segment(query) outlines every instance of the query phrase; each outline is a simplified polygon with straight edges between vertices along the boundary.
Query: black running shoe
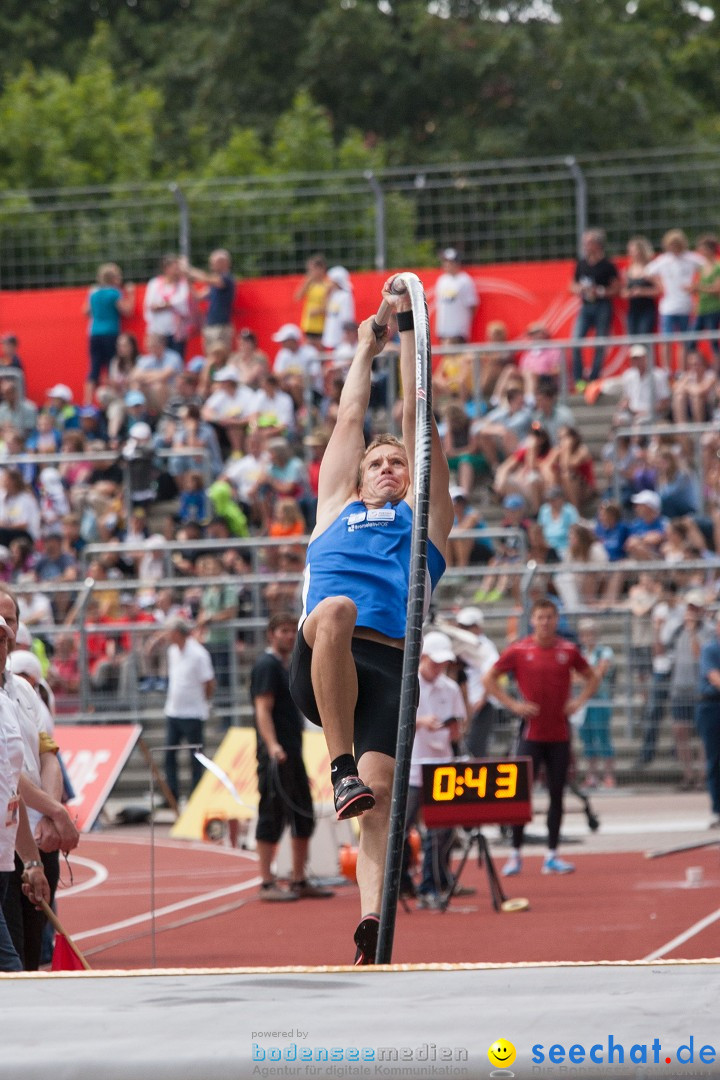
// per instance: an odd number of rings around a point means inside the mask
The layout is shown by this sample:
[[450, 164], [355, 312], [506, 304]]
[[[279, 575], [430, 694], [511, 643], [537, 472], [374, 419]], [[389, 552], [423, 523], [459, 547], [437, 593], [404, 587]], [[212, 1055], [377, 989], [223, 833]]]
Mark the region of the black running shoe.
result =
[[334, 802], [337, 820], [343, 820], [361, 815], [365, 811], [372, 809], [375, 805], [375, 799], [372, 791], [358, 776], [345, 776], [334, 784]]
[[379, 929], [379, 916], [372, 915], [364, 918], [359, 924], [354, 935], [354, 940], [357, 947], [354, 966], [365, 966], [374, 964], [376, 953]]

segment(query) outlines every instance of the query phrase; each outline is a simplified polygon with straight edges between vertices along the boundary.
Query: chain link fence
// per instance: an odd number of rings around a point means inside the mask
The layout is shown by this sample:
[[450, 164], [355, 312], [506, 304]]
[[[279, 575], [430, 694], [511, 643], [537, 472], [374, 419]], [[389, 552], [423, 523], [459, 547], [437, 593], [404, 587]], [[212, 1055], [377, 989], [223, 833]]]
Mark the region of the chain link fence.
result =
[[120, 263], [127, 279], [146, 280], [156, 272], [161, 254], [177, 249], [201, 262], [215, 246], [230, 248], [238, 274], [247, 277], [301, 273], [309, 254], [321, 249], [329, 259], [356, 271], [402, 265], [432, 265], [440, 248], [453, 243], [467, 262], [478, 263], [570, 258], [577, 252], [580, 233], [589, 223], [607, 228], [610, 252], [623, 251], [630, 234], [646, 233], [656, 245], [667, 228], [682, 227], [692, 235], [717, 228], [720, 220], [720, 189], [717, 181], [720, 148], [711, 146], [610, 155], [527, 159], [311, 174], [0, 193], [0, 288], [13, 289], [79, 285], [93, 280], [98, 263], [111, 259]]

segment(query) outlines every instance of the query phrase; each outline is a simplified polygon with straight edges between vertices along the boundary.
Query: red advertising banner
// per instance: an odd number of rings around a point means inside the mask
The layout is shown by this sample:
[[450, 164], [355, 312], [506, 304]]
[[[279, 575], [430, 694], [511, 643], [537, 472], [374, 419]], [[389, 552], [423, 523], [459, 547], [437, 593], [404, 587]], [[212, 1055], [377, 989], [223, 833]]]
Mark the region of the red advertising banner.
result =
[[91, 829], [137, 741], [142, 731], [141, 725], [63, 725], [57, 724], [54, 734], [62, 753], [62, 757], [76, 796], [67, 804], [77, 816], [77, 825], [82, 833]]
[[[0, 332], [14, 332], [19, 337], [19, 351], [25, 370], [29, 397], [41, 405], [46, 390], [60, 378], [73, 390], [76, 402], [80, 400], [88, 366], [88, 322], [83, 312], [87, 294], [85, 287], [0, 293]], [[568, 290], [575, 264], [570, 259], [530, 263], [512, 263], [466, 267], [477, 287], [480, 301], [473, 328], [473, 341], [485, 341], [488, 323], [499, 320], [506, 324], [510, 340], [522, 337], [529, 322], [541, 320], [555, 338], [570, 336], [579, 302]], [[273, 359], [278, 349], [271, 336], [285, 322], [299, 323], [301, 306], [293, 297], [302, 278], [296, 274], [282, 277], [238, 280], [233, 321], [237, 328], [249, 327], [256, 333], [261, 348]], [[382, 283], [391, 272], [352, 273], [357, 318], [361, 320], [377, 311]], [[434, 290], [440, 269], [404, 267], [418, 273], [427, 293], [432, 328], [434, 328]], [[136, 313], [124, 322], [124, 328], [136, 334], [142, 348], [144, 333], [142, 310], [144, 286], [137, 289]], [[623, 332], [625, 302], [616, 300], [613, 333]], [[201, 343], [197, 337], [188, 343], [186, 359], [201, 351]], [[611, 373], [612, 361], [604, 373]]]

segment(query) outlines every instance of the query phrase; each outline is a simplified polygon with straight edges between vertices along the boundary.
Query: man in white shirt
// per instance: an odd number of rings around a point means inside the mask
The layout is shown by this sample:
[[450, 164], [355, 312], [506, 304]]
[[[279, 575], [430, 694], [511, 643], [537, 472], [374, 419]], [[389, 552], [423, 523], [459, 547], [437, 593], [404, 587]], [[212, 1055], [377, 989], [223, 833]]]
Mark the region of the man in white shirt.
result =
[[641, 422], [669, 417], [671, 394], [667, 373], [661, 368], [649, 366], [648, 350], [646, 346], [638, 344], [632, 346], [629, 352], [630, 367], [619, 376], [603, 381], [603, 391], [611, 393], [619, 388], [622, 394], [615, 421], [621, 423]]
[[443, 273], [438, 277], [435, 287], [436, 335], [444, 343], [460, 343], [470, 341], [473, 321], [479, 303], [476, 286], [469, 274], [461, 269], [458, 252], [452, 248], [443, 250], [442, 257]]
[[467, 677], [466, 692], [470, 717], [470, 727], [467, 739], [468, 749], [473, 757], [484, 757], [487, 753], [489, 740], [498, 715], [497, 707], [487, 695], [483, 679], [499, 657], [499, 653], [494, 643], [485, 635], [483, 611], [476, 607], [465, 607], [455, 615], [455, 626], [442, 622], [442, 628], [450, 637], [455, 654], [465, 664]]
[[242, 448], [242, 437], [246, 421], [256, 413], [256, 393], [241, 383], [240, 375], [232, 365], [225, 365], [216, 371], [213, 377], [214, 389], [203, 406], [201, 412], [201, 419], [212, 424], [225, 448], [229, 447], [233, 453], [240, 453]]
[[[451, 760], [454, 756], [453, 743], [459, 736], [466, 723], [466, 711], [463, 696], [458, 684], [447, 676], [448, 665], [456, 659], [449, 637], [445, 634], [434, 630], [425, 634], [419, 668], [419, 694], [415, 737], [412, 753], [407, 818], [407, 829], [416, 822], [420, 809], [422, 790], [422, 762], [429, 760]], [[422, 880], [418, 890], [418, 906], [422, 908], [437, 908], [441, 902], [441, 895], [454, 883], [449, 864], [453, 829], [434, 829], [425, 831], [422, 844], [423, 856]]]
[[[177, 747], [183, 741], [192, 746], [202, 746], [205, 721], [209, 718], [210, 705], [215, 689], [215, 676], [209, 651], [193, 637], [191, 624], [182, 617], [177, 616], [168, 621], [167, 627], [170, 644], [168, 650], [168, 691], [165, 705], [166, 727], [166, 746], [165, 767], [167, 786], [177, 802], [180, 794], [177, 770]], [[203, 767], [191, 750], [190, 759], [193, 790], [203, 775]]]
[[[17, 707], [5, 688], [5, 668], [8, 652], [15, 637], [6, 620], [0, 616], [0, 680], [3, 688], [0, 692], [0, 814], [0, 905], [4, 904], [8, 888], [15, 870], [15, 852], [19, 855], [22, 862], [23, 886], [31, 903], [50, 900], [50, 890], [43, 869], [38, 848], [32, 834], [22, 796], [21, 785], [25, 754]], [[0, 906], [0, 972], [23, 971], [23, 965], [10, 936], [2, 906]]]

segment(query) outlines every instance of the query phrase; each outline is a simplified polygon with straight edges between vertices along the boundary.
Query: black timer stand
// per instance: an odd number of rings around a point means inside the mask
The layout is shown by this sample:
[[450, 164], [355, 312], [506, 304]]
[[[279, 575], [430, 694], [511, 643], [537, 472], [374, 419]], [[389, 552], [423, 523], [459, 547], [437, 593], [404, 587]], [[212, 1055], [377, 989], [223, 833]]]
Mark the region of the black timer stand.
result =
[[462, 840], [460, 861], [455, 872], [453, 882], [441, 898], [438, 910], [446, 911], [457, 888], [463, 871], [474, 845], [478, 847], [478, 865], [485, 868], [492, 906], [495, 911], [499, 912], [508, 899], [505, 895], [489, 849], [488, 843], [480, 827], [470, 829], [462, 829], [460, 833]]

